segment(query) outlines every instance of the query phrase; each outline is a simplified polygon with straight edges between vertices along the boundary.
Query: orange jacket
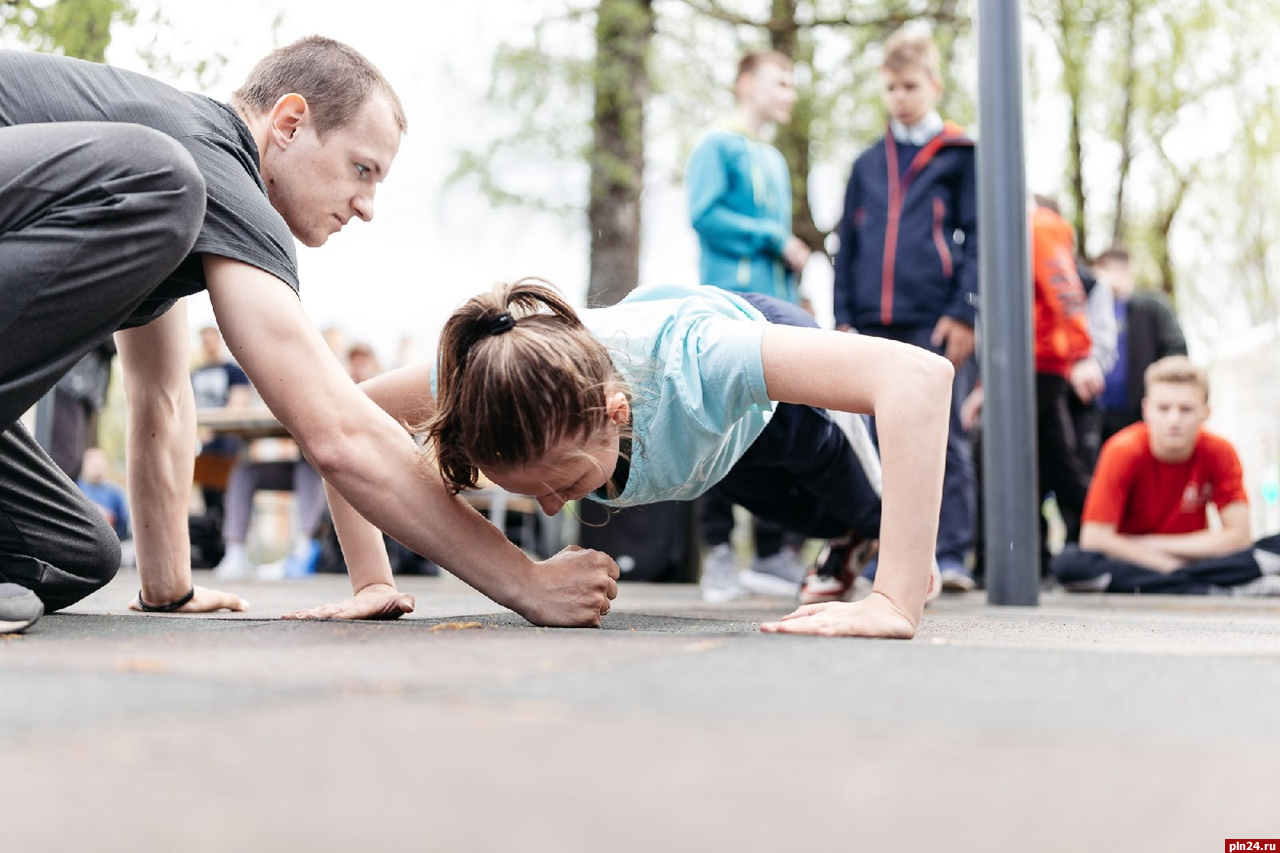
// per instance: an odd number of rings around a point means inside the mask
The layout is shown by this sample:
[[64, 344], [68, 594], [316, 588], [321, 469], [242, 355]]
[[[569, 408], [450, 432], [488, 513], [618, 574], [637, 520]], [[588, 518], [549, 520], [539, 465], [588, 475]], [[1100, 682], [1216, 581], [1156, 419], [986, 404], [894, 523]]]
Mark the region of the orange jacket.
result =
[[1037, 206], [1031, 216], [1034, 284], [1034, 348], [1036, 372], [1067, 377], [1074, 363], [1090, 355], [1092, 343], [1088, 327], [1087, 297], [1077, 271], [1074, 248], [1075, 238], [1073, 227], [1059, 215], [1048, 208]]

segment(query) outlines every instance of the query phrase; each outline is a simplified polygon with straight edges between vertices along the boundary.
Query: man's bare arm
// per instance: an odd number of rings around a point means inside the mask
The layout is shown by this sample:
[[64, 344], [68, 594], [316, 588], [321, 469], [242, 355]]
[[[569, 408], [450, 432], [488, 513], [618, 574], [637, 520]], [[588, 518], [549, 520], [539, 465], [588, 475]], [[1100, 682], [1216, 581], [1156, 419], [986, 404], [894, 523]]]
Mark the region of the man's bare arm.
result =
[[[149, 325], [117, 333], [116, 337], [127, 402], [126, 464], [141, 592], [147, 604], [158, 605], [176, 601], [192, 589], [187, 511], [193, 476], [195, 445], [195, 406], [187, 366], [189, 362], [189, 332], [185, 303], [181, 301]], [[180, 609], [183, 613], [222, 609], [243, 610], [246, 605], [238, 596], [198, 587], [194, 598]]]

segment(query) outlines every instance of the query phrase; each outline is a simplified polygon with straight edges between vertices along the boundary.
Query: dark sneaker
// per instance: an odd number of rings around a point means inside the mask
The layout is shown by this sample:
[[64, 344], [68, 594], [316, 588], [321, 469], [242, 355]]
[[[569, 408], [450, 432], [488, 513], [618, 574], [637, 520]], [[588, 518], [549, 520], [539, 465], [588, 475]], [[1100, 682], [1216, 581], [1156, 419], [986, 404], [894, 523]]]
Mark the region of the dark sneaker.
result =
[[44, 612], [43, 602], [31, 590], [13, 583], [0, 583], [0, 634], [17, 633], [25, 630], [37, 621]]
[[864, 567], [878, 552], [878, 540], [851, 535], [840, 539], [829, 540], [804, 580], [800, 596], [801, 604], [851, 600], [854, 594], [855, 580]]

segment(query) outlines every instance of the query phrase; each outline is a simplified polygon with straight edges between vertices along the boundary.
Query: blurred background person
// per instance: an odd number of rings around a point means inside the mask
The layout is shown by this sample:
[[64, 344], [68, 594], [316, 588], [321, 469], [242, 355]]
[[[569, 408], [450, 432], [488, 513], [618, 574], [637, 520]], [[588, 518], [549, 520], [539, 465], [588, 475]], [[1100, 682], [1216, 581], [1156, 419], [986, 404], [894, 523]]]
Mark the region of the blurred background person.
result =
[[1117, 244], [1094, 259], [1092, 266], [1098, 287], [1107, 287], [1113, 298], [1116, 322], [1117, 358], [1105, 378], [1105, 388], [1097, 400], [1100, 413], [1100, 444], [1122, 429], [1142, 419], [1143, 374], [1152, 363], [1171, 355], [1186, 355], [1188, 350], [1183, 330], [1166, 297], [1158, 291], [1136, 289], [1129, 251]]

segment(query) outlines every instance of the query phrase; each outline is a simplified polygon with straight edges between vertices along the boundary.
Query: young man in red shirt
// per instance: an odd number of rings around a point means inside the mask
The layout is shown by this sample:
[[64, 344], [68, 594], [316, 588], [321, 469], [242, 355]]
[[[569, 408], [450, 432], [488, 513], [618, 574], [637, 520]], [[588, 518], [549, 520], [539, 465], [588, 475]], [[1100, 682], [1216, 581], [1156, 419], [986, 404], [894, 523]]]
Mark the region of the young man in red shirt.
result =
[[[1207, 375], [1184, 356], [1169, 356], [1146, 369], [1143, 420], [1120, 431], [1104, 444], [1085, 503], [1079, 548], [1068, 547], [1054, 560], [1052, 569], [1064, 586], [1070, 590], [1170, 594], [1231, 593], [1245, 595], [1280, 595], [1280, 535], [1251, 542], [1247, 501], [1238, 454], [1227, 440], [1201, 428], [1209, 415]], [[1207, 504], [1215, 505], [1222, 525], [1209, 529]]]

